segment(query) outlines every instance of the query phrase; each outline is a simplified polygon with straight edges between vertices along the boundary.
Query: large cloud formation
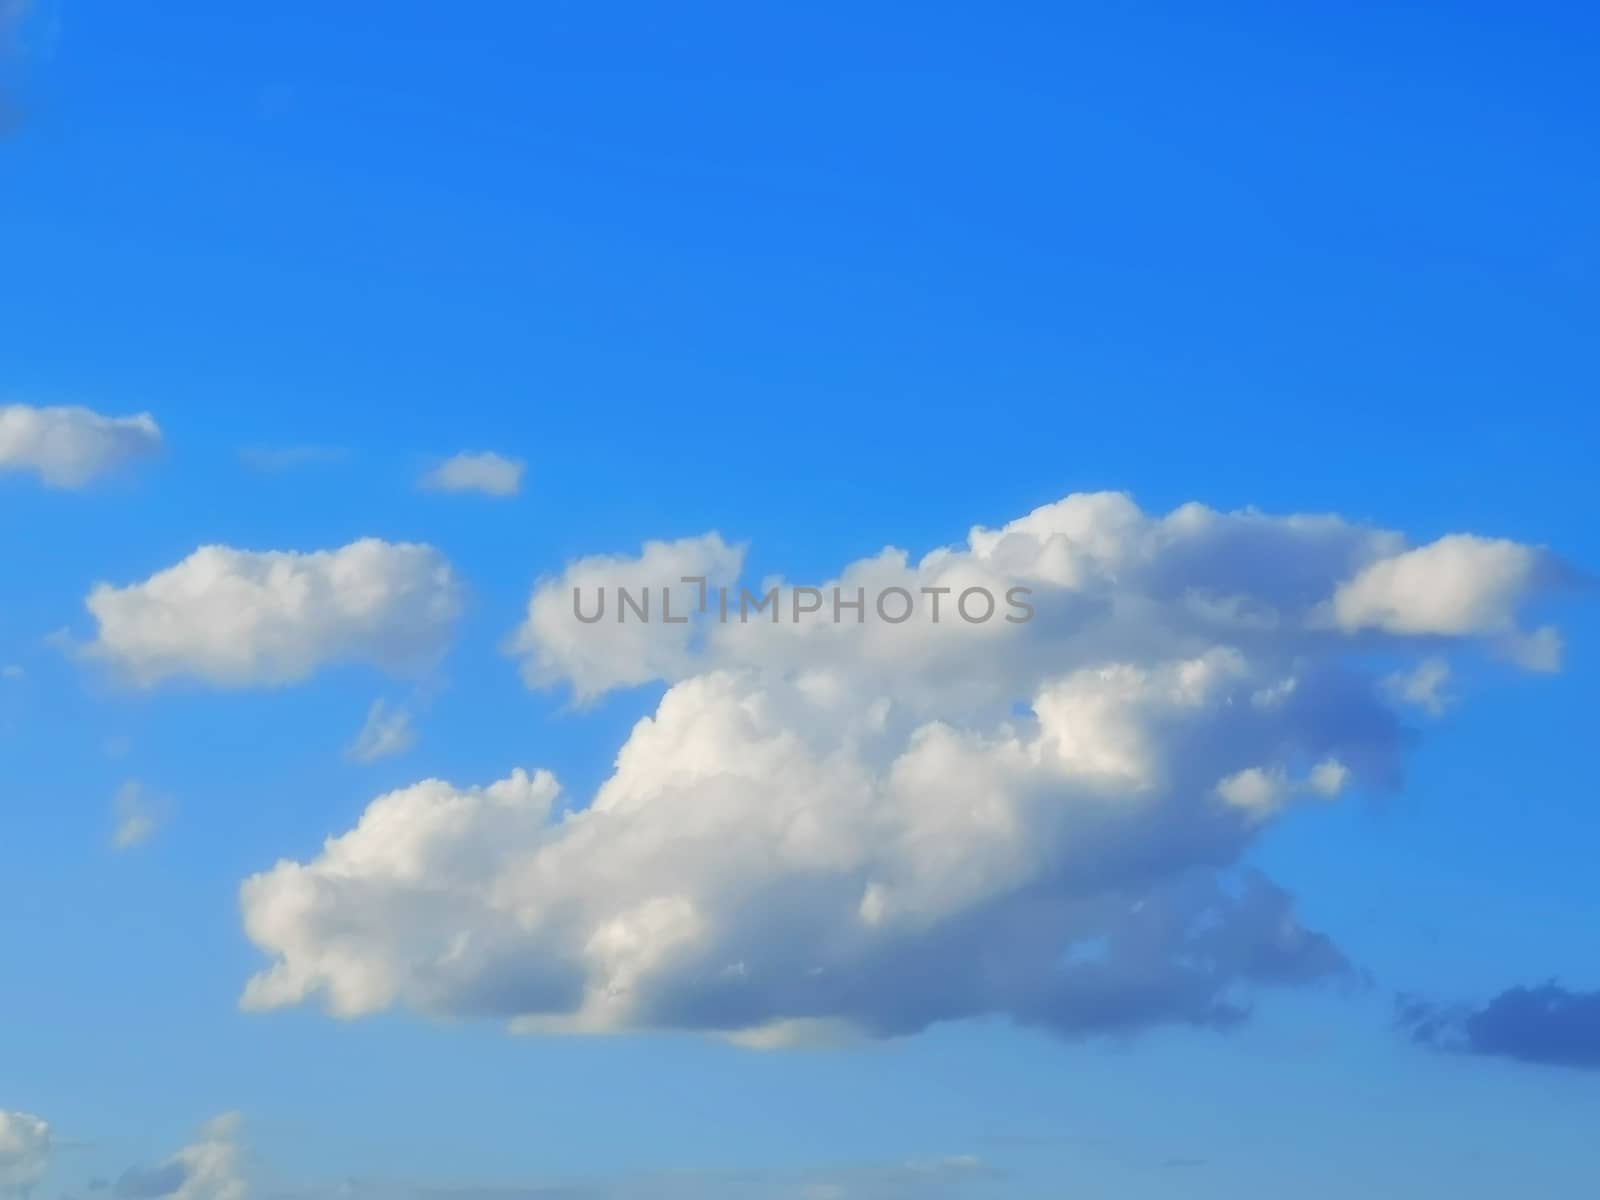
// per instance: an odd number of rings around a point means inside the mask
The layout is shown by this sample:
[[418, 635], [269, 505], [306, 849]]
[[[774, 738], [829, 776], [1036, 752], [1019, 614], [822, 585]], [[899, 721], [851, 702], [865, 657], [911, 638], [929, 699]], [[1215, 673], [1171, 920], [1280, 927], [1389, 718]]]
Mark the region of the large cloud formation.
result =
[[51, 1145], [50, 1126], [39, 1117], [26, 1113], [0, 1109], [0, 1196], [25, 1195], [42, 1180], [48, 1167]]
[[461, 586], [450, 564], [433, 547], [367, 538], [335, 550], [306, 553], [274, 551], [254, 552], [215, 545], [201, 547], [181, 562], [135, 584], [119, 587], [103, 583], [93, 587], [85, 603], [98, 625], [97, 636], [84, 653], [107, 663], [136, 685], [149, 686], [171, 678], [188, 677], [221, 687], [286, 684], [301, 681], [323, 665], [361, 661], [389, 671], [415, 670], [430, 664], [442, 651], [461, 608]]
[[148, 412], [126, 417], [108, 417], [82, 407], [35, 407], [24, 405], [0, 406], [0, 470], [32, 470], [48, 487], [76, 489], [126, 464], [155, 454], [162, 445], [161, 430]]
[[[638, 722], [591, 803], [568, 810], [550, 774], [520, 772], [481, 789], [428, 780], [382, 796], [309, 862], [284, 861], [242, 885], [244, 925], [271, 962], [246, 988], [244, 1004], [261, 1010], [316, 1000], [343, 1017], [404, 1005], [433, 1015], [498, 1017], [529, 1033], [667, 1028], [712, 1033], [756, 1045], [913, 1032], [935, 1022], [991, 1014], [1069, 1034], [1131, 1030], [1165, 1021], [1222, 1027], [1243, 1017], [1254, 988], [1323, 980], [1347, 969], [1336, 946], [1297, 921], [1291, 895], [1240, 864], [1254, 837], [1290, 808], [1397, 783], [1408, 735], [1392, 678], [1470, 638], [1520, 637], [1514, 614], [1539, 588], [1541, 551], [1413, 551], [1400, 535], [1327, 516], [1278, 518], [1189, 506], [1151, 517], [1122, 494], [1075, 495], [914, 562], [894, 548], [851, 565], [818, 591], [870, 597], [861, 618], [780, 598], [780, 619], [720, 620], [715, 602], [690, 624], [577, 620], [571, 590], [577, 583], [667, 587], [685, 576], [736, 577], [742, 556], [716, 536], [650, 545], [640, 559], [586, 559], [537, 589], [513, 645], [535, 685], [565, 681], [583, 697], [652, 680], [668, 685], [654, 713]], [[1027, 587], [1032, 621], [967, 621], [950, 607], [970, 587], [1000, 595]], [[880, 620], [870, 598], [892, 588], [947, 601], [943, 619]]]

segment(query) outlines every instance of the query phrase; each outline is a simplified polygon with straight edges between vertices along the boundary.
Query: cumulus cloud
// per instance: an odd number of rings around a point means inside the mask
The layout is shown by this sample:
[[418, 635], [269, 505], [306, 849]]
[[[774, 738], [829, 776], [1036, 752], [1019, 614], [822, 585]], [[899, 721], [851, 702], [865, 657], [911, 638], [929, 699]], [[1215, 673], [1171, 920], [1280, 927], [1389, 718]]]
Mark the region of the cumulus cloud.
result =
[[213, 1118], [200, 1129], [195, 1141], [164, 1162], [155, 1165], [130, 1168], [118, 1180], [114, 1189], [115, 1195], [130, 1200], [244, 1200], [249, 1189], [241, 1175], [238, 1136], [241, 1122], [237, 1113], [229, 1113]]
[[1348, 631], [1375, 629], [1389, 634], [1461, 636], [1516, 633], [1514, 617], [1517, 606], [1528, 597], [1547, 561], [1541, 550], [1506, 540], [1458, 534], [1372, 562], [1338, 588], [1331, 601], [1332, 617], [1339, 627]]
[[244, 550], [209, 545], [142, 582], [121, 587], [98, 583], [85, 601], [98, 626], [96, 638], [83, 653], [108, 664], [136, 685], [147, 686], [183, 676], [221, 687], [271, 686], [299, 682], [324, 665], [361, 662], [392, 672], [421, 670], [441, 654], [461, 607], [461, 586], [449, 563], [431, 546], [366, 539], [332, 550], [307, 553]]
[[27, 1113], [0, 1109], [0, 1196], [25, 1196], [42, 1180], [48, 1168], [51, 1148], [51, 1133], [49, 1125], [39, 1117]]
[[168, 817], [170, 810], [170, 802], [152, 792], [139, 782], [130, 780], [121, 785], [114, 799], [115, 824], [112, 837], [113, 848], [119, 851], [131, 850], [145, 844], [157, 833]]
[[371, 705], [362, 728], [354, 741], [347, 749], [348, 756], [357, 762], [368, 763], [404, 752], [413, 746], [416, 736], [408, 709], [392, 707], [381, 697]]
[[1300, 779], [1293, 779], [1284, 767], [1250, 767], [1222, 779], [1217, 785], [1217, 793], [1226, 804], [1263, 821], [1274, 816], [1299, 794], [1335, 798], [1343, 791], [1349, 776], [1349, 769], [1336, 759], [1330, 758], [1317, 763]]
[[[679, 677], [694, 669], [697, 630], [682, 619], [699, 607], [701, 585], [681, 582], [686, 577], [704, 578], [709, 589], [732, 583], [742, 566], [744, 550], [713, 533], [679, 540], [648, 542], [638, 557], [600, 555], [583, 558], [569, 565], [559, 577], [542, 582], [531, 595], [525, 620], [509, 640], [508, 650], [521, 658], [523, 675], [532, 687], [569, 682], [579, 700], [589, 700], [616, 688]], [[619, 590], [641, 598], [648, 588], [654, 598], [650, 619], [618, 624], [613, 617], [620, 607]], [[599, 621], [587, 623], [602, 602], [610, 606]]]
[[48, 487], [76, 489], [131, 462], [154, 455], [162, 445], [162, 434], [152, 415], [145, 413], [124, 417], [107, 417], [83, 407], [34, 407], [16, 404], [0, 407], [0, 470], [33, 471]]
[[418, 485], [424, 490], [455, 493], [474, 492], [495, 497], [509, 497], [517, 494], [520, 490], [525, 467], [524, 463], [492, 452], [462, 453], [445, 460], [424, 474]]
[[1398, 1022], [1419, 1044], [1468, 1054], [1503, 1057], [1534, 1064], [1600, 1070], [1600, 991], [1574, 991], [1553, 981], [1534, 987], [1513, 987], [1499, 994], [1480, 1008], [1442, 1007], [1411, 997], [1402, 997], [1398, 1004]]
[[[533, 685], [568, 684], [580, 698], [647, 681], [667, 686], [653, 714], [638, 721], [594, 797], [570, 807], [551, 774], [521, 771], [483, 788], [429, 780], [377, 797], [357, 824], [304, 861], [286, 860], [245, 882], [241, 895], [246, 932], [270, 959], [243, 994], [250, 1009], [318, 1002], [347, 1017], [403, 1006], [440, 1016], [501, 1018], [522, 1032], [701, 1031], [756, 1046], [914, 1032], [936, 1022], [993, 1014], [1072, 1035], [1127, 1031], [1165, 1022], [1224, 1027], [1243, 1018], [1257, 988], [1326, 980], [1348, 970], [1339, 949], [1297, 920], [1292, 895], [1242, 863], [1256, 836], [1298, 806], [1397, 783], [1408, 738], [1384, 680], [1369, 673], [1374, 631], [1344, 629], [1326, 618], [1338, 590], [1407, 550], [1402, 536], [1333, 518], [1221, 514], [1194, 504], [1157, 517], [1118, 495], [1073, 496], [916, 560], [894, 548], [850, 565], [816, 590], [945, 597], [945, 615], [900, 623], [804, 606], [724, 624], [715, 601], [689, 622], [641, 621], [586, 623], [573, 612], [572, 587], [666, 587], [691, 574], [713, 591], [738, 576], [743, 554], [715, 536], [649, 544], [638, 558], [588, 558], [538, 587], [512, 646]], [[1033, 620], [968, 621], [947, 607], [972, 587], [1002, 594], [1027, 587]], [[1390, 656], [1420, 655], [1414, 638], [1393, 634]]]

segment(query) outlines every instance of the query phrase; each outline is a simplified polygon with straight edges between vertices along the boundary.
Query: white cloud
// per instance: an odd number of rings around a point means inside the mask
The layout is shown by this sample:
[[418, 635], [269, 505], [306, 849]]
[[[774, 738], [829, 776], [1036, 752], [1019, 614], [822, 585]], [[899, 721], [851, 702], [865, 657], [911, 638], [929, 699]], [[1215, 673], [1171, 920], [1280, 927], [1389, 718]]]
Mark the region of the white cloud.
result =
[[1349, 769], [1335, 758], [1329, 758], [1321, 761], [1312, 768], [1304, 784], [1305, 788], [1315, 794], [1325, 798], [1334, 798], [1342, 793], [1350, 777]]
[[364, 539], [335, 550], [309, 553], [244, 551], [222, 546], [203, 546], [178, 564], [125, 588], [99, 583], [85, 601], [98, 626], [97, 637], [83, 652], [112, 666], [134, 683], [146, 687], [170, 678], [187, 677], [224, 687], [290, 684], [305, 679], [322, 665], [361, 662], [395, 673], [428, 667], [442, 652], [461, 606], [461, 587], [449, 563], [430, 546]]
[[1508, 658], [1525, 670], [1552, 674], [1560, 670], [1564, 648], [1563, 640], [1558, 630], [1550, 626], [1545, 626], [1529, 632], [1516, 632], [1508, 636], [1502, 644], [1502, 648]]
[[240, 1170], [241, 1155], [238, 1138], [241, 1121], [237, 1113], [227, 1113], [212, 1119], [201, 1128], [195, 1141], [159, 1165], [129, 1169], [118, 1181], [115, 1194], [123, 1200], [245, 1200], [249, 1190]]
[[[849, 565], [824, 589], [1031, 588], [1035, 619], [1021, 624], [805, 618], [721, 623], [713, 612], [685, 625], [578, 621], [571, 588], [668, 586], [685, 574], [735, 579], [742, 555], [717, 536], [649, 544], [639, 558], [588, 558], [536, 589], [514, 644], [531, 684], [569, 683], [579, 697], [653, 680], [668, 686], [653, 714], [637, 722], [591, 803], [569, 810], [548, 773], [519, 773], [483, 789], [430, 780], [376, 798], [357, 825], [305, 862], [284, 861], [243, 884], [247, 934], [271, 959], [243, 996], [247, 1008], [272, 1008], [316, 1000], [348, 1017], [401, 1005], [445, 1017], [496, 1016], [529, 1033], [685, 1028], [759, 1045], [912, 1032], [934, 1022], [993, 1013], [1072, 1034], [1125, 1030], [1168, 1021], [1220, 1026], [1240, 1018], [1255, 987], [1310, 982], [1346, 969], [1338, 949], [1298, 923], [1287, 892], [1240, 865], [1256, 836], [1296, 805], [1395, 783], [1408, 738], [1382, 680], [1368, 674], [1369, 641], [1330, 627], [1326, 614], [1341, 585], [1405, 551], [1400, 536], [1332, 518], [1221, 514], [1194, 505], [1154, 518], [1120, 495], [1075, 496], [915, 561], [894, 549]], [[1395, 656], [1418, 653], [1410, 637], [1391, 639]]]
[[392, 708], [381, 698], [371, 704], [362, 728], [346, 753], [357, 762], [368, 763], [403, 752], [411, 748], [416, 738], [410, 712], [404, 708]]
[[[464, 934], [461, 950], [470, 954], [489, 934], [475, 926], [484, 912], [471, 894], [488, 881], [480, 878], [457, 903], [451, 891], [464, 883], [462, 873], [492, 862], [501, 850], [535, 846], [542, 837], [558, 789], [551, 775], [518, 773], [487, 788], [460, 790], [434, 779], [388, 794], [372, 805], [356, 830], [327, 842], [321, 862], [310, 869], [286, 861], [272, 873], [244, 884], [244, 910], [247, 929], [256, 940], [289, 946], [291, 960], [252, 981], [245, 998], [247, 1006], [265, 1008], [300, 998], [314, 987], [325, 987], [332, 1009], [349, 1015], [373, 1010], [392, 1000], [402, 969], [388, 960], [405, 956], [409, 935], [403, 923], [367, 906], [394, 899], [428, 924], [423, 936], [428, 941]], [[347, 933], [305, 927], [339, 870], [347, 870], [355, 885], [349, 899], [359, 908]], [[416, 892], [435, 891], [435, 902], [416, 903]], [[366, 944], [371, 937], [386, 943], [381, 949]]]
[[0, 470], [33, 470], [48, 487], [78, 488], [132, 461], [153, 455], [161, 448], [162, 435], [153, 417], [148, 412], [126, 417], [107, 417], [82, 407], [36, 407], [19, 405], [0, 406]]
[[1276, 813], [1290, 793], [1291, 789], [1286, 773], [1280, 768], [1268, 769], [1250, 767], [1222, 779], [1217, 786], [1218, 794], [1230, 805], [1264, 818]]
[[170, 812], [170, 801], [154, 794], [139, 782], [130, 780], [121, 785], [114, 799], [115, 824], [112, 839], [113, 848], [120, 851], [134, 849], [148, 842], [166, 821]]
[[[508, 649], [521, 657], [524, 676], [533, 687], [569, 681], [580, 701], [590, 699], [612, 689], [680, 676], [694, 668], [695, 628], [678, 620], [698, 608], [700, 588], [680, 581], [686, 576], [707, 578], [709, 587], [730, 583], [738, 575], [744, 552], [713, 533], [698, 537], [647, 543], [638, 558], [604, 555], [583, 558], [570, 565], [557, 579], [543, 581], [530, 598], [526, 618], [509, 642]], [[649, 621], [616, 622], [619, 587], [637, 599], [649, 588], [654, 606]], [[576, 616], [594, 617], [602, 600], [607, 607], [599, 619], [590, 625]], [[670, 596], [662, 609], [663, 588]]]
[[1349, 770], [1335, 758], [1326, 758], [1314, 765], [1302, 779], [1292, 779], [1284, 767], [1249, 767], [1220, 780], [1215, 791], [1226, 803], [1258, 820], [1264, 820], [1277, 815], [1296, 795], [1311, 795], [1329, 799], [1337, 797], [1344, 789], [1349, 778]]
[[24, 1196], [42, 1180], [48, 1168], [51, 1148], [51, 1133], [49, 1125], [39, 1117], [26, 1113], [0, 1109], [0, 1196]]
[[239, 1148], [237, 1142], [240, 1120], [238, 1114], [230, 1113], [215, 1118], [201, 1128], [198, 1140], [184, 1148], [175, 1158], [188, 1169], [188, 1178], [174, 1195], [174, 1200], [243, 1200], [248, 1190], [239, 1173]]
[[1420, 708], [1432, 716], [1441, 716], [1452, 701], [1445, 689], [1452, 673], [1448, 661], [1438, 657], [1430, 657], [1408, 670], [1391, 674], [1385, 682], [1393, 695], [1403, 702]]
[[522, 461], [507, 458], [492, 452], [458, 454], [440, 463], [423, 476], [419, 484], [424, 490], [457, 493], [474, 492], [496, 497], [510, 497], [520, 492], [525, 465]]
[[1512, 632], [1515, 608], [1533, 589], [1543, 557], [1538, 549], [1505, 540], [1458, 534], [1373, 562], [1337, 589], [1331, 604], [1336, 625], [1347, 631], [1375, 629], [1392, 634], [1463, 636]]

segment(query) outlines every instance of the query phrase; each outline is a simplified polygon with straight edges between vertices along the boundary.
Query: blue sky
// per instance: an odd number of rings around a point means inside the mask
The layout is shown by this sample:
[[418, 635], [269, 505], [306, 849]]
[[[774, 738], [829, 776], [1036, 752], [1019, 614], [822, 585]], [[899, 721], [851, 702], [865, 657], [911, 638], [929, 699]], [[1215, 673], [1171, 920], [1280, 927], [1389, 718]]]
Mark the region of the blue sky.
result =
[[[1594, 333], [1600, 251], [1594, 12], [1573, 4], [1311, 12], [1258, 4], [807, 7], [339, 4], [107, 6], [11, 3], [0, 164], [0, 668], [0, 1121], [0, 1195], [362, 1195], [489, 1187], [524, 1196], [1059, 1197], [1574, 1195], [1600, 1175], [1600, 994], [1591, 741], [1600, 698]], [[713, 530], [737, 559], [729, 579], [827, 585], [882, 550], [958, 548], [951, 569], [1039, 588], [1041, 619], [996, 636], [913, 624], [838, 639], [582, 628], [529, 614], [580, 578], [662, 586], [660, 564], [716, 565]], [[375, 835], [357, 867], [324, 849], [390, 792], [475, 813], [468, 843], [427, 825], [416, 878], [385, 883], [403, 852]], [[1213, 988], [1186, 991], [1193, 950], [1116, 951], [1147, 894], [1228, 932]], [[1187, 910], [1202, 882], [1244, 895], [1243, 870], [1268, 878], [1341, 965], [1249, 932], [1250, 901]], [[561, 780], [554, 829], [472, 792], [522, 768]], [[734, 1046], [732, 1011], [829, 1023], [827, 1045]], [[762, 840], [780, 802], [806, 836], [804, 872], [763, 874], [797, 843]], [[974, 738], [926, 774], [910, 770], [930, 723]], [[1221, 690], [1168, 712], [1180, 663], [1204, 661]], [[1063, 761], [1042, 781], [994, 753], [1006, 733]], [[404, 721], [379, 757], [352, 751], [376, 701]], [[1155, 797], [1108, 833], [1069, 816], [1127, 796]], [[251, 1010], [240, 998], [276, 962], [305, 984]], [[1245, 701], [1292, 677], [1302, 698], [1257, 727]], [[563, 990], [606, 974], [626, 1009], [584, 1008]], [[512, 1035], [509, 1021], [535, 1012], [595, 1027]], [[644, 815], [581, 818], [603, 784]], [[838, 918], [842, 877], [870, 882], [855, 925]], [[1032, 833], [1019, 850], [975, 815], [997, 811]], [[715, 965], [757, 981], [760, 1001], [706, 980]], [[456, 465], [455, 490], [425, 483], [456, 454], [498, 455]], [[335, 976], [358, 980], [344, 1015], [328, 1012]], [[304, 913], [290, 902], [296, 878], [325, 889]], [[972, 527], [1009, 531], [1005, 554], [987, 552]], [[1065, 905], [1035, 926], [1023, 898]], [[1208, 1003], [1250, 1011], [1217, 1030]], [[1076, 1016], [1103, 987], [1111, 1015]], [[1085, 985], [1054, 982], [1079, 953]], [[1337, 513], [1333, 532], [1287, 517]]]

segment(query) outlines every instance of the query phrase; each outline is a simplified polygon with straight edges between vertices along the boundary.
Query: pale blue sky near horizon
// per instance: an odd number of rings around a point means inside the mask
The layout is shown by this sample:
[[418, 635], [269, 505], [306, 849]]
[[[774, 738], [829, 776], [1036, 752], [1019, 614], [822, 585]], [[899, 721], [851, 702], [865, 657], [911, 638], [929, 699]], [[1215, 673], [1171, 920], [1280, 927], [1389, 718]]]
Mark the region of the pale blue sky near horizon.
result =
[[[948, 1194], [1002, 1197], [1567, 1196], [1600, 1181], [1600, 1073], [1419, 1046], [1392, 1028], [1396, 994], [1477, 1005], [1518, 984], [1600, 990], [1593, 743], [1600, 698], [1600, 623], [1586, 582], [1540, 604], [1566, 641], [1560, 673], [1521, 673], [1485, 649], [1460, 656], [1450, 710], [1417, 726], [1401, 787], [1289, 814], [1248, 851], [1359, 969], [1345, 984], [1262, 992], [1243, 1027], [1071, 1040], [984, 1016], [890, 1041], [758, 1053], [681, 1032], [513, 1038], [494, 1020], [239, 1011], [239, 995], [264, 958], [240, 930], [239, 882], [350, 828], [378, 794], [434, 776], [467, 786], [546, 766], [583, 805], [662, 688], [623, 689], [588, 708], [525, 686], [504, 648], [536, 582], [576, 558], [714, 530], [749, 547], [745, 577], [823, 578], [891, 543], [919, 555], [1078, 491], [1126, 490], [1151, 514], [1197, 500], [1220, 510], [1340, 514], [1427, 541], [1461, 531], [1546, 547], [1581, 575], [1599, 568], [1595, 324], [1600, 312], [1600, 98], [1592, 69], [1600, 16], [1577, 3], [1317, 11], [1262, 4], [751, 6], [343, 4], [117, 6], [37, 0], [19, 23], [4, 78], [19, 119], [0, 141], [0, 403], [153, 414], [163, 431], [159, 456], [77, 491], [0, 471], [0, 664], [19, 668], [0, 685], [0, 1108], [46, 1117], [57, 1142], [39, 1197], [71, 1196], [176, 1152], [210, 1116], [238, 1110], [258, 1194], [331, 1187], [348, 1178], [519, 1188], [670, 1171], [748, 1172], [779, 1197], [837, 1170], [870, 1197], [921, 1194], [874, 1171], [971, 1155], [984, 1167]], [[465, 581], [465, 607], [443, 666], [424, 686], [341, 665], [293, 686], [219, 691], [191, 681], [132, 689], [70, 651], [95, 633], [83, 600], [95, 583], [135, 584], [207, 544], [314, 552], [363, 537], [437, 546]], [[446, 455], [487, 449], [527, 463], [522, 492], [507, 500], [421, 491], [417, 476]], [[346, 753], [377, 697], [414, 710], [416, 746], [371, 764]], [[114, 795], [130, 779], [162, 798], [162, 828], [131, 853], [113, 851]], [[310, 448], [301, 462], [263, 470], [249, 452]]]

